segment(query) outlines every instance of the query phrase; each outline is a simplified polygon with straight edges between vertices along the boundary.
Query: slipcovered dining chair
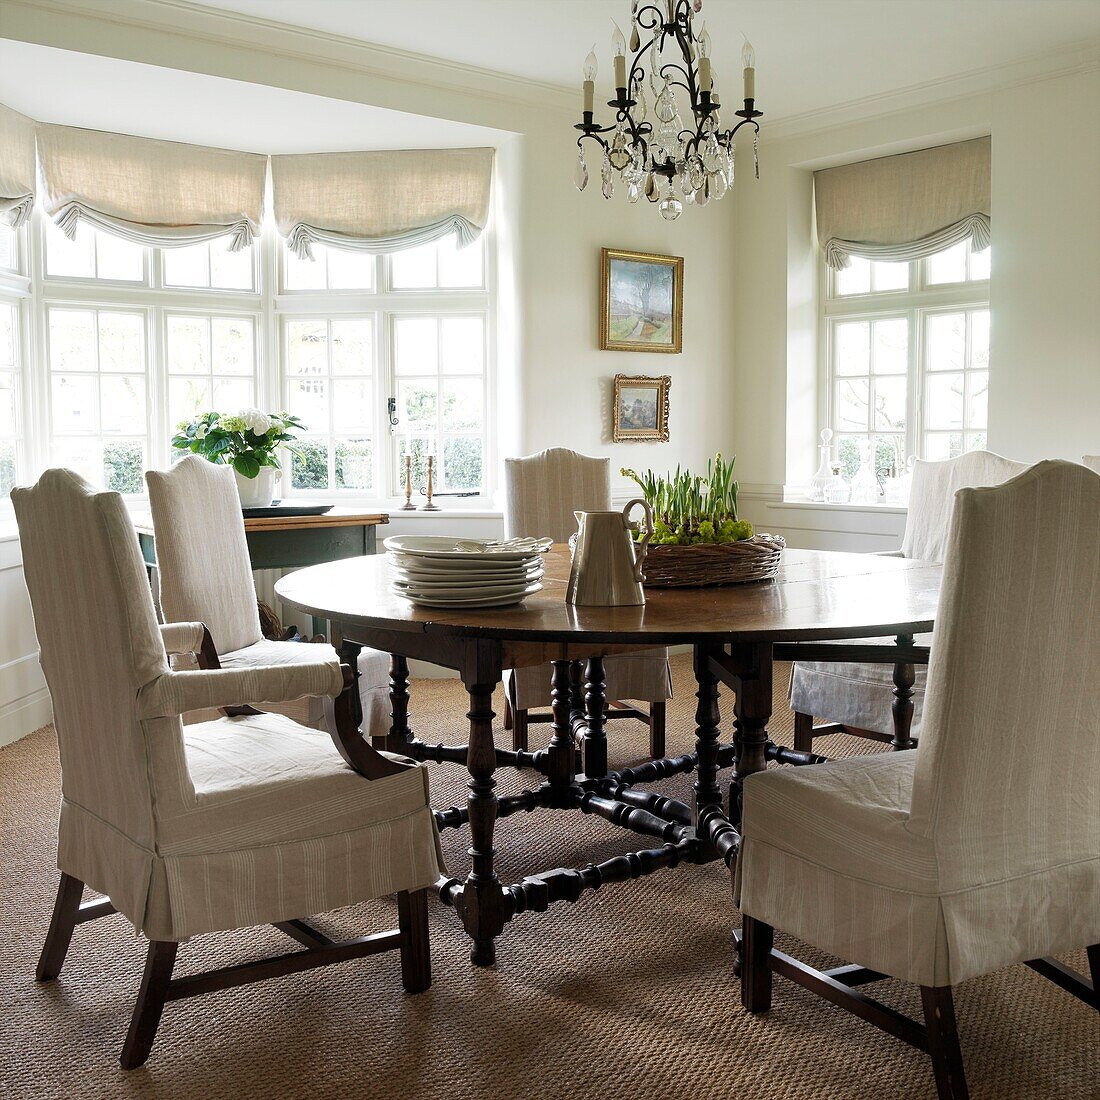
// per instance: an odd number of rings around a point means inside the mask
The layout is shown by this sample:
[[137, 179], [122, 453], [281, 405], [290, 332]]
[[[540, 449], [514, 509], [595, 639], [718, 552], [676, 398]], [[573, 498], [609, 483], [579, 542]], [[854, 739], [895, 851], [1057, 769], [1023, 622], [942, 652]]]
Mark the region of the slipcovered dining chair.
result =
[[[255, 589], [240, 503], [231, 468], [189, 454], [168, 470], [145, 473], [154, 527], [161, 609], [167, 621], [201, 621], [208, 626], [224, 668], [246, 668], [259, 665], [303, 665], [331, 663], [337, 659], [334, 648], [326, 643], [300, 644], [264, 638], [261, 631]], [[356, 660], [363, 729], [376, 735], [389, 728], [389, 655], [363, 647]], [[320, 726], [326, 721], [322, 699], [313, 697], [310, 701], [309, 724]]]
[[[589, 457], [564, 448], [552, 448], [527, 457], [505, 459], [505, 537], [552, 537], [555, 543], [566, 543], [578, 527], [573, 511], [606, 511], [612, 509], [609, 458]], [[651, 757], [664, 757], [667, 700], [672, 694], [667, 648], [605, 657], [605, 696], [609, 703], [608, 718], [635, 717], [649, 725]], [[514, 749], [528, 749], [528, 722], [551, 721], [551, 714], [530, 714], [531, 709], [551, 706], [551, 677], [549, 665], [509, 670], [505, 675], [506, 700], [505, 727], [512, 729]], [[573, 665], [574, 692], [582, 691], [579, 661]], [[624, 699], [649, 703], [649, 712], [624, 704]]]
[[[70, 470], [52, 469], [33, 487], [12, 492], [43, 670], [52, 698], [62, 771], [58, 843], [59, 891], [36, 976], [43, 982], [58, 977], [76, 924], [118, 912], [150, 941], [145, 971], [121, 1059], [124, 1069], [139, 1066], [149, 1055], [165, 1002], [387, 950], [399, 948], [405, 989], [417, 993], [430, 985], [426, 891], [444, 871], [424, 768], [409, 760], [379, 753], [364, 742], [351, 719], [350, 672], [335, 661], [219, 669], [202, 623], [158, 624], [134, 529], [120, 495], [96, 491]], [[307, 949], [263, 960], [176, 978], [171, 977], [179, 943], [199, 934], [271, 922]], [[336, 943], [301, 917], [396, 892], [400, 929]], [[335, 747], [326, 734], [247, 705], [259, 700], [290, 700], [308, 695], [332, 697], [341, 735]], [[206, 668], [181, 672], [170, 670], [166, 653], [204, 652]], [[179, 715], [203, 707], [225, 707], [226, 718], [183, 727]], [[84, 884], [107, 897], [80, 905]]]
[[[1100, 769], [1100, 695], [1092, 689], [1100, 664], [1100, 476], [1068, 461], [1044, 461], [999, 487], [961, 489], [950, 530], [919, 748], [749, 775], [744, 783], [742, 837], [735, 877], [735, 896], [745, 919], [741, 936], [742, 1002], [753, 1013], [770, 1008], [772, 972], [783, 975], [931, 1054], [940, 1097], [967, 1096], [950, 987], [968, 979], [1023, 961], [1100, 1010], [1100, 824], [1096, 785]], [[849, 988], [894, 976], [921, 986], [925, 1028]], [[772, 947], [774, 927], [854, 964], [821, 973]], [[1092, 985], [1051, 956], [1086, 946]]]
[[[813, 738], [828, 733], [843, 732], [889, 743], [896, 749], [912, 748], [921, 724], [925, 691], [926, 667], [906, 664], [839, 662], [797, 662], [792, 669], [788, 700], [794, 715], [794, 748], [810, 752]], [[930, 561], [943, 561], [954, 494], [959, 488], [998, 485], [1028, 468], [1027, 464], [1011, 460], [988, 451], [973, 451], [945, 461], [915, 461], [906, 525], [901, 549], [888, 555]], [[920, 635], [911, 643], [924, 648], [931, 644], [931, 635]], [[814, 715], [827, 720], [827, 724], [813, 726]], [[883, 639], [882, 645], [893, 645], [893, 639]], [[874, 640], [863, 639], [860, 644], [875, 644]]]

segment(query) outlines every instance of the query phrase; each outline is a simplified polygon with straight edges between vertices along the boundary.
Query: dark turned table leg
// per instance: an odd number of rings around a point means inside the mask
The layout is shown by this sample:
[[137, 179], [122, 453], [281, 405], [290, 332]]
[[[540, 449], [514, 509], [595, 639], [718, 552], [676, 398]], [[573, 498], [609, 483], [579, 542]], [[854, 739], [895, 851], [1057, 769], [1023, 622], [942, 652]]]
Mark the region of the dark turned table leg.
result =
[[584, 775], [588, 778], [606, 777], [608, 768], [605, 711], [606, 713], [604, 661], [600, 655], [587, 659], [584, 704], [585, 727], [582, 738], [582, 763]]
[[694, 671], [697, 683], [696, 736], [697, 764], [692, 817], [693, 825], [697, 826], [701, 813], [707, 806], [722, 806], [722, 793], [717, 781], [719, 737], [720, 733], [719, 682], [709, 663], [712, 654], [716, 652], [713, 647], [697, 643], [694, 649]]
[[574, 675], [571, 662], [567, 660], [552, 661], [551, 706], [553, 716], [552, 735], [547, 751], [549, 768], [546, 774], [549, 788], [547, 805], [572, 806], [576, 804], [578, 792], [575, 781], [576, 769], [576, 751], [573, 732]]
[[730, 790], [729, 818], [735, 827], [740, 828], [742, 813], [742, 785], [747, 776], [766, 769], [767, 724], [772, 712], [773, 652], [771, 642], [733, 644], [727, 667], [734, 678], [737, 752]]
[[[911, 735], [914, 707], [912, 700], [915, 677], [915, 668], [913, 664], [899, 664], [894, 665], [893, 681], [894, 685], [894, 701], [892, 705], [892, 715], [894, 735], [890, 743], [894, 752], [915, 748], [916, 742]], [[910, 635], [898, 635], [895, 643], [900, 647], [908, 647], [914, 645], [914, 637]]]
[[371, 739], [376, 748], [400, 754], [406, 754], [408, 744], [413, 738], [408, 722], [409, 706], [409, 672], [407, 658], [401, 655], [391, 654], [390, 674], [391, 725], [387, 736]]
[[469, 722], [470, 732], [467, 765], [470, 775], [467, 804], [470, 839], [471, 869], [456, 903], [465, 928], [473, 941], [470, 958], [476, 965], [489, 966], [495, 962], [495, 940], [511, 916], [501, 884], [494, 870], [494, 833], [498, 804], [495, 788], [496, 751], [493, 736], [492, 696], [495, 684], [469, 682], [466, 686], [470, 699]]

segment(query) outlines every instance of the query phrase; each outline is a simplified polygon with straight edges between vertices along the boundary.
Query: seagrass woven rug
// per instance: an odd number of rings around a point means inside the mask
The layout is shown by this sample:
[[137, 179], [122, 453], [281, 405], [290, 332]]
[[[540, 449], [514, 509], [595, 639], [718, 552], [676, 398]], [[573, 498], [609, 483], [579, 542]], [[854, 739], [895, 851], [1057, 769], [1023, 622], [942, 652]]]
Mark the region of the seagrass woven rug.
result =
[[[771, 1013], [755, 1018], [742, 1011], [730, 966], [731, 930], [737, 922], [727, 872], [718, 866], [683, 867], [584, 895], [580, 903], [518, 918], [498, 941], [498, 966], [474, 970], [456, 915], [433, 900], [430, 910], [434, 983], [429, 992], [412, 999], [402, 992], [396, 952], [169, 1005], [146, 1067], [124, 1075], [116, 1062], [141, 974], [146, 945], [118, 915], [78, 927], [60, 981], [39, 987], [32, 977], [56, 889], [54, 845], [60, 771], [52, 729], [46, 728], [0, 751], [0, 1097], [69, 1100], [110, 1097], [255, 1098], [593, 1097], [602, 1100], [933, 1097], [935, 1093], [927, 1057], [778, 978]], [[959, 986], [956, 1005], [971, 1093], [975, 1098], [1100, 1097], [1100, 1025], [1096, 1013], [1023, 966], [1013, 968]], [[594, 817], [543, 812], [514, 816], [498, 824], [499, 872], [506, 882], [555, 865], [580, 865], [648, 844]], [[294, 946], [272, 928], [200, 936], [179, 949], [178, 973], [236, 963]], [[457, 681], [413, 681], [413, 728], [428, 741], [461, 742], [465, 697]], [[693, 745], [693, 685], [688, 658], [673, 659], [677, 697], [669, 708], [669, 752], [689, 751]], [[345, 935], [396, 925], [395, 905], [387, 899], [325, 915], [317, 923]], [[641, 724], [621, 719], [609, 725], [612, 768], [643, 759], [646, 734]], [[433, 765], [433, 801], [440, 807], [465, 802], [464, 772], [450, 765]], [[785, 669], [777, 669], [774, 739], [791, 744]], [[919, 1018], [916, 988], [890, 983], [875, 987], [875, 995]], [[465, 833], [448, 829], [443, 840], [452, 872], [466, 873]], [[836, 736], [816, 743], [830, 757], [879, 749], [872, 743]], [[818, 965], [827, 961], [806, 946], [779, 935], [779, 946]], [[534, 781], [502, 771], [498, 791], [506, 793]], [[687, 798], [691, 778], [681, 777], [660, 789]], [[549, 726], [532, 726], [532, 747], [546, 743]], [[1083, 951], [1067, 960], [1083, 968]]]

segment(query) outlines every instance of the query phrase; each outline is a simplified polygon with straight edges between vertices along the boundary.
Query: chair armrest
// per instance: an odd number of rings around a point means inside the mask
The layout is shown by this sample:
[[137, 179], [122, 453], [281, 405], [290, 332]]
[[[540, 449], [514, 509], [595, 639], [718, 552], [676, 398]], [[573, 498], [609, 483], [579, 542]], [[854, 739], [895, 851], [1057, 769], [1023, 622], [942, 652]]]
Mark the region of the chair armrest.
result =
[[344, 689], [343, 667], [335, 662], [328, 664], [265, 666], [243, 669], [210, 668], [191, 671], [171, 671], [158, 677], [141, 688], [138, 697], [139, 717], [146, 719], [177, 716], [193, 710], [236, 706], [265, 702], [287, 702], [309, 696], [337, 697]]
[[201, 651], [206, 629], [202, 622], [181, 622], [180, 623], [160, 624], [159, 628], [166, 653], [170, 655], [190, 653], [197, 654]]
[[905, 556], [903, 552], [900, 550], [873, 552], [873, 556], [880, 556], [898, 558], [904, 558]]

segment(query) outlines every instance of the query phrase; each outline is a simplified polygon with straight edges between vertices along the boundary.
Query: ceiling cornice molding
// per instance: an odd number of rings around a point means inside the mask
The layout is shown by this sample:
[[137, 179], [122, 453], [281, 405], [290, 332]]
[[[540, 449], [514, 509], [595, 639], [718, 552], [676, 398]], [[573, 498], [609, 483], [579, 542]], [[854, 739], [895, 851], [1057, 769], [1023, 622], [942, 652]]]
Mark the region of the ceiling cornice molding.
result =
[[[49, 46], [102, 53], [104, 49], [72, 43], [44, 16], [67, 17], [161, 34], [174, 35], [213, 45], [341, 69], [354, 74], [460, 96], [575, 114], [577, 95], [570, 87], [522, 78], [432, 56], [413, 53], [352, 38], [180, 0], [5, 0], [5, 36]], [[991, 94], [1016, 86], [1100, 68], [1100, 39], [998, 66], [992, 66], [782, 118], [763, 122], [761, 142], [774, 143], [959, 99]], [[151, 64], [159, 63], [119, 50], [110, 56]], [[19, 15], [37, 17], [38, 25], [33, 27]], [[402, 106], [391, 102], [377, 105], [400, 110]], [[230, 78], [247, 80], [251, 77], [239, 74]]]
[[783, 141], [841, 127], [955, 100], [993, 94], [1018, 86], [1100, 69], [1100, 39], [1060, 50], [1049, 52], [1020, 61], [978, 69], [846, 103], [822, 108], [762, 124], [761, 143]]
[[[4, 36], [62, 48], [81, 50], [80, 46], [60, 43], [48, 18], [42, 26], [43, 33], [20, 33], [18, 15], [64, 17], [91, 20], [104, 25], [180, 36], [218, 46], [255, 51], [278, 58], [321, 64], [355, 73], [453, 94], [537, 107], [574, 111], [579, 95], [566, 87], [488, 70], [450, 60], [374, 44], [320, 30], [283, 23], [180, 0], [5, 0]], [[121, 51], [111, 54], [119, 59], [151, 63]], [[84, 47], [84, 52], [101, 52]]]

